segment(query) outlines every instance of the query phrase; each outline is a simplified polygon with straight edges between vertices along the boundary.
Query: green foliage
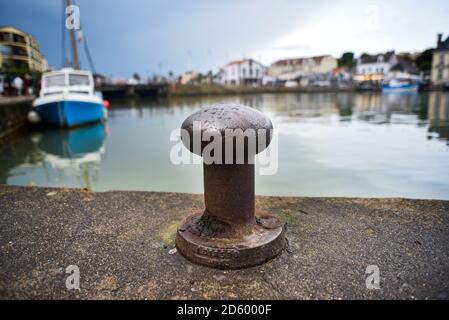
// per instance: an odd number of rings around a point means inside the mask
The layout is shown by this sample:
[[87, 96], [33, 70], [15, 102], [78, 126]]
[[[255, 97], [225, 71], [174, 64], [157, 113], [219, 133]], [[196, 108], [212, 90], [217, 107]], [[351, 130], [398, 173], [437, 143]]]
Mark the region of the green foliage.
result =
[[33, 77], [39, 77], [43, 74], [41, 72], [35, 71], [31, 71], [27, 68], [17, 68], [6, 65], [2, 65], [4, 66], [0, 67], [0, 74], [12, 75], [17, 76], [23, 77], [28, 74], [32, 76]]
[[134, 72], [132, 77], [136, 80], [140, 81], [141, 79], [140, 75], [136, 72]]
[[344, 52], [339, 60], [338, 58], [338, 66], [342, 68], [352, 68], [355, 64], [354, 53], [350, 52], [345, 52], [345, 54]]
[[419, 70], [424, 71], [431, 71], [432, 59], [434, 49], [428, 49], [424, 51], [417, 57], [416, 62], [416, 64]]
[[370, 55], [367, 53], [362, 53], [360, 57], [361, 58], [363, 59], [364, 58], [368, 57]]

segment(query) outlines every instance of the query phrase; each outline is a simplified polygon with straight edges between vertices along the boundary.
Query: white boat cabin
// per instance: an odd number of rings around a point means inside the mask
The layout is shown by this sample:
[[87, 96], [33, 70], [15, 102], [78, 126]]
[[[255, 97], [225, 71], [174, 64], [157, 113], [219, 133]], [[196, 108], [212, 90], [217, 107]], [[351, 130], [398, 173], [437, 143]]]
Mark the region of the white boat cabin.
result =
[[42, 76], [42, 86], [40, 94], [40, 97], [42, 97], [54, 94], [69, 93], [73, 93], [91, 95], [95, 95], [94, 88], [94, 80], [91, 72], [87, 71], [76, 70], [69, 68], [65, 68], [60, 70], [46, 73]]

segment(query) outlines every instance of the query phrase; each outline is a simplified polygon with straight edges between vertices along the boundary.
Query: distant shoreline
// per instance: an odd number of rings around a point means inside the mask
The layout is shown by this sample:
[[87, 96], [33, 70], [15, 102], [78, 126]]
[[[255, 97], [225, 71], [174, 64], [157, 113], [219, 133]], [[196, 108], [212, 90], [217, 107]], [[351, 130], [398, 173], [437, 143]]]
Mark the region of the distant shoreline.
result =
[[[347, 87], [343, 88], [333, 87], [289, 87], [267, 86], [252, 87], [236, 86], [206, 85], [180, 85], [178, 84], [169, 86], [166, 94], [173, 96], [192, 96], [211, 95], [244, 94], [271, 93], [327, 93], [350, 92], [381, 92], [381, 90], [361, 90], [354, 87]], [[443, 88], [439, 87], [432, 87], [423, 89], [424, 92], [431, 91], [443, 91]]]
[[226, 86], [210, 84], [206, 85], [181, 85], [180, 84], [169, 86], [168, 95], [178, 96], [201, 95], [215, 95], [238, 94], [272, 93], [301, 93], [312, 92], [317, 93], [324, 92], [322, 93], [333, 92], [349, 92], [356, 91], [356, 89], [352, 87], [344, 88], [337, 88], [331, 87], [327, 88], [319, 87], [286, 87], [264, 86], [250, 87], [252, 86]]

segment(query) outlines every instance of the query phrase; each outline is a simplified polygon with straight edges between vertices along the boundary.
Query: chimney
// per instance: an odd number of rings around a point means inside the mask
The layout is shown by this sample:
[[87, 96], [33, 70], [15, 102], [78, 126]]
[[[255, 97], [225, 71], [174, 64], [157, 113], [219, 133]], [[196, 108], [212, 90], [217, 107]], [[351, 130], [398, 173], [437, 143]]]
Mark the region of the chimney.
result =
[[444, 36], [440, 33], [438, 33], [437, 38], [437, 45], [439, 46], [440, 45], [442, 41], [442, 36]]

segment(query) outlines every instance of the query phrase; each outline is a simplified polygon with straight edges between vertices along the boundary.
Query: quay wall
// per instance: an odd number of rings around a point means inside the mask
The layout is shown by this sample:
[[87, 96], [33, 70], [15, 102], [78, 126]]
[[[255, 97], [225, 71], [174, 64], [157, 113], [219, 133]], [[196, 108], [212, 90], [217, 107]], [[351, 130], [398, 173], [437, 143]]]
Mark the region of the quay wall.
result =
[[269, 93], [289, 93], [324, 92], [348, 92], [357, 90], [353, 87], [341, 88], [336, 88], [328, 87], [330, 88], [318, 87], [296, 87], [262, 86], [255, 87], [245, 86], [225, 86], [213, 84], [203, 85], [180, 85], [178, 84], [169, 86], [168, 94], [175, 96], [213, 95], [236, 94], [246, 94]]
[[30, 109], [34, 96], [23, 96], [21, 97], [5, 97], [0, 99], [0, 139], [1, 139], [23, 127], [27, 124], [27, 114]]

